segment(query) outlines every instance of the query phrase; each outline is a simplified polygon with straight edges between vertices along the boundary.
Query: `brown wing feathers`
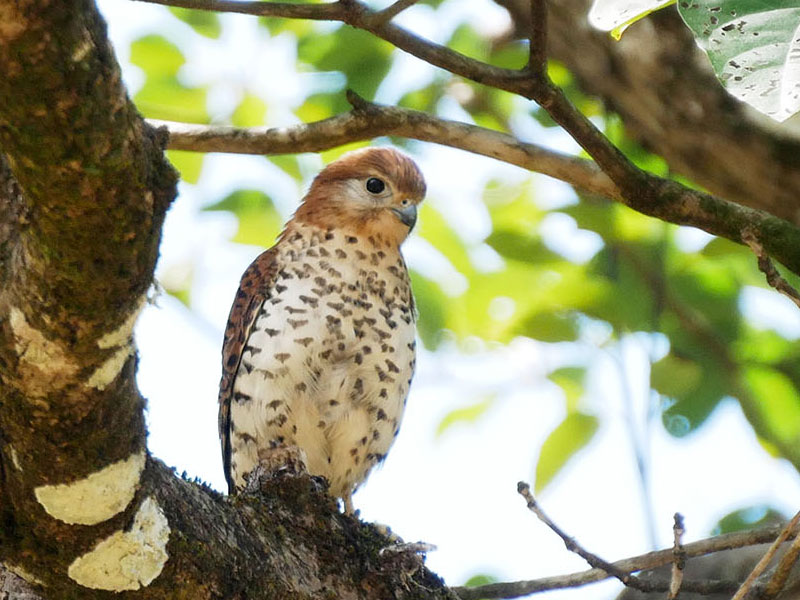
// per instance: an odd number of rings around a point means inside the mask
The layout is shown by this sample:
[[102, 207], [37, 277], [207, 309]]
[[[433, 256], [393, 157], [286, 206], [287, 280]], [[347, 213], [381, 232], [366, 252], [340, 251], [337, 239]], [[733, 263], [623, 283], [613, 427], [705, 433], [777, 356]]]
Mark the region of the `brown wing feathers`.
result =
[[219, 397], [219, 419], [218, 426], [223, 449], [223, 467], [230, 494], [234, 491], [231, 473], [230, 405], [233, 394], [234, 381], [241, 361], [241, 357], [252, 326], [263, 302], [270, 297], [270, 290], [277, 271], [275, 260], [276, 248], [274, 247], [260, 254], [243, 274], [229, 316], [225, 332], [222, 357], [222, 376]]

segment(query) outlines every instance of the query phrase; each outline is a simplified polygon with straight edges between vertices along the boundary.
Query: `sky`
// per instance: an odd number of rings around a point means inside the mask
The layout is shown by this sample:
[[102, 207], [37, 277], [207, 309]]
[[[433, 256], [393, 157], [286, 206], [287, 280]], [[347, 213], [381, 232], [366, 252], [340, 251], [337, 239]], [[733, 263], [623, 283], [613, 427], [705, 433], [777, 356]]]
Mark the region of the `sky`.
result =
[[[450, 584], [459, 585], [475, 574], [490, 574], [502, 580], [529, 579], [586, 569], [582, 560], [566, 551], [562, 542], [530, 513], [515, 488], [518, 480], [532, 481], [539, 446], [565, 414], [562, 393], [544, 377], [559, 359], [557, 348], [518, 338], [505, 347], [475, 343], [465, 349], [449, 344], [435, 353], [422, 350], [401, 433], [387, 460], [353, 498], [362, 518], [387, 525], [407, 541], [424, 541], [437, 546], [426, 562]], [[761, 447], [734, 400], [724, 402], [697, 433], [680, 441], [669, 436], [657, 419], [658, 400], [648, 390], [648, 357], [665, 353], [664, 344], [649, 336], [632, 336], [602, 358], [594, 370], [584, 408], [600, 417], [601, 427], [591, 444], [563, 469], [539, 499], [546, 513], [588, 549], [611, 561], [652, 549], [648, 523], [652, 523], [658, 546], [671, 545], [673, 512], [680, 511], [686, 519], [686, 541], [706, 537], [720, 516], [743, 506], [768, 502], [791, 514], [800, 503], [800, 477], [787, 462], [772, 459]], [[135, 328], [140, 357], [138, 383], [148, 401], [149, 449], [168, 464], [224, 490], [216, 417], [222, 332], [241, 272], [263, 248], [230, 243], [238, 225], [233, 215], [201, 209], [242, 186], [267, 191], [286, 217], [303, 193], [302, 186], [259, 156], [208, 155], [198, 184], [183, 184], [166, 220], [157, 277], [162, 280], [192, 276], [192, 311], [165, 293], [156, 294]], [[244, 86], [256, 89], [268, 100], [270, 125], [296, 122], [291, 109], [301, 101], [310, 82], [307, 74], [296, 73], [293, 41], [286, 36], [268, 39], [252, 18], [224, 14], [221, 42], [211, 46], [161, 7], [123, 0], [100, 1], [128, 88], [134, 91], [142, 84], [142, 74], [128, 62], [130, 41], [157, 31], [180, 46], [188, 60], [181, 75], [189, 84], [213, 83], [208, 104], [212, 116], [235, 106]], [[419, 144], [413, 149], [429, 183], [429, 199], [468, 240], [484, 237], [488, 223], [474, 192], [491, 176], [513, 183], [527, 176], [519, 169], [452, 149]], [[483, 31], [503, 27], [505, 15], [489, 0], [446, 0], [441, 17], [432, 21], [423, 6], [402, 16], [408, 26], [439, 42], [447, 38], [449, 24], [468, 13]], [[763, 326], [779, 325], [789, 335], [800, 336], [800, 314], [770, 291], [753, 289], [746, 292], [743, 307]], [[464, 282], [422, 239], [413, 235], [404, 249], [410, 265], [457, 291]], [[598, 247], [592, 233], [576, 231], [572, 223], [554, 218], [544, 236], [565, 253], [588, 258]], [[434, 69], [402, 55], [375, 99], [391, 104], [409, 82], [425, 82]], [[563, 133], [540, 129], [532, 119], [518, 119], [517, 134], [565, 151], [575, 151], [576, 145]], [[486, 413], [473, 424], [458, 424], [437, 435], [442, 418], [454, 409], [494, 396]], [[650, 511], [645, 511], [632, 448], [630, 421], [649, 455]], [[561, 598], [612, 597], [619, 585], [613, 583], [547, 594]], [[538, 176], [537, 196], [562, 202], [573, 197], [566, 186]], [[319, 156], [305, 155], [301, 164], [308, 179], [323, 165]], [[704, 244], [705, 235], [685, 229], [680, 235], [687, 248]], [[442, 107], [450, 118], [465, 118], [455, 103]]]

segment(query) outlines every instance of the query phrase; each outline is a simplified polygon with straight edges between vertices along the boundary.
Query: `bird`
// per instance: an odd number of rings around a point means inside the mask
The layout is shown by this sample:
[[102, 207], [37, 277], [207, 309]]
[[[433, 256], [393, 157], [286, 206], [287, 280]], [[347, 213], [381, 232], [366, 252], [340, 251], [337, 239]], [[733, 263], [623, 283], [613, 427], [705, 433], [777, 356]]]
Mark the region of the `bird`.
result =
[[224, 336], [219, 401], [219, 430], [226, 481], [231, 495], [245, 490], [251, 471], [260, 464], [284, 460], [287, 453], [297, 457], [309, 474], [326, 478], [331, 495], [342, 500], [346, 514], [354, 514], [352, 495], [374, 467], [382, 462], [398, 434], [416, 364], [416, 311], [407, 267], [400, 247], [417, 222], [417, 207], [427, 192], [422, 172], [410, 157], [391, 147], [372, 147], [349, 152], [321, 170], [273, 246], [258, 256], [243, 274], [231, 308]]

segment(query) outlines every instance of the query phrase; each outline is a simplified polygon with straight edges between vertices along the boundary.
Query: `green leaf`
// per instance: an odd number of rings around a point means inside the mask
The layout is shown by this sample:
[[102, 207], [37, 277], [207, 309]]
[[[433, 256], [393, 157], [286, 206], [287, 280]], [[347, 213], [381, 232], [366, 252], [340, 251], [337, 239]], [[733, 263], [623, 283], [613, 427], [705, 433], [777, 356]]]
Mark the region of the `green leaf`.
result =
[[578, 401], [584, 392], [584, 386], [586, 371], [585, 367], [562, 367], [550, 373], [547, 377], [560, 387], [565, 395], [568, 414], [576, 410]]
[[188, 183], [195, 184], [198, 182], [202, 170], [205, 153], [173, 150], [168, 150], [166, 153], [168, 159], [180, 174], [182, 180]]
[[462, 24], [456, 28], [446, 46], [453, 50], [470, 57], [481, 61], [486, 62], [489, 56], [490, 49], [490, 45], [486, 38], [480, 35], [469, 24]]
[[234, 126], [241, 127], [253, 127], [263, 125], [266, 117], [267, 105], [261, 98], [251, 93], [247, 92], [231, 116], [231, 121]]
[[429, 242], [449, 260], [455, 269], [468, 277], [474, 270], [464, 242], [450, 226], [443, 215], [429, 203], [424, 203], [419, 211], [418, 233]]
[[770, 2], [759, 0], [679, 0], [678, 5], [679, 11], [686, 24], [691, 28], [699, 44], [707, 53], [718, 79], [733, 96], [774, 119], [780, 123], [800, 110], [800, 42], [796, 33], [800, 24], [800, 0], [777, 0]]
[[676, 0], [594, 0], [589, 13], [589, 23], [600, 30], [610, 31], [615, 39], [619, 40], [625, 29], [639, 20], [647, 16], [651, 13], [674, 3]]
[[711, 535], [714, 536], [735, 532], [761, 528], [769, 526], [782, 524], [786, 522], [787, 516], [777, 509], [765, 504], [756, 505], [739, 509], [729, 513], [720, 519], [711, 531]]
[[561, 256], [547, 248], [538, 235], [525, 235], [512, 231], [495, 229], [485, 241], [504, 258], [535, 264], [550, 263], [563, 260]]
[[652, 364], [650, 378], [652, 388], [661, 394], [674, 398], [683, 398], [696, 389], [703, 375], [702, 367], [692, 360], [682, 358], [669, 354], [662, 359]]
[[147, 117], [188, 122], [205, 123], [209, 120], [206, 110], [206, 88], [191, 88], [184, 85], [178, 80], [177, 73], [186, 60], [177, 47], [161, 36], [150, 35], [135, 40], [131, 46], [131, 61], [144, 70], [147, 77], [144, 84], [134, 98], [138, 109]]
[[572, 412], [553, 430], [543, 444], [540, 453], [536, 468], [535, 481], [535, 494], [541, 493], [557, 474], [574, 455], [591, 441], [599, 426], [597, 417], [579, 412]]
[[270, 245], [280, 231], [282, 220], [269, 197], [259, 190], [237, 190], [215, 204], [204, 208], [209, 211], [231, 211], [239, 218], [239, 228], [233, 239], [234, 242], [251, 245], [266, 246]]
[[185, 62], [183, 55], [177, 47], [167, 39], [159, 35], [147, 35], [132, 41], [130, 59], [132, 63], [144, 70], [148, 77], [174, 76]]
[[[367, 99], [371, 99], [391, 66], [392, 45], [368, 33], [351, 27], [342, 26], [329, 33], [322, 34], [315, 32], [300, 39], [298, 43], [298, 59], [310, 65], [317, 71], [340, 71], [346, 76], [346, 86]], [[331, 94], [324, 94], [330, 96], [328, 103], [331, 112], [317, 118], [322, 118], [349, 110], [350, 106], [342, 92]], [[342, 51], [348, 48], [352, 51]]]
[[743, 381], [753, 398], [749, 404], [752, 410], [748, 417], [751, 421], [757, 419], [756, 431], [762, 437], [778, 446], [797, 447], [800, 442], [800, 395], [789, 377], [776, 369], [762, 366], [751, 366], [744, 370]]
[[445, 432], [453, 426], [460, 423], [471, 424], [475, 422], [491, 407], [494, 402], [495, 398], [491, 396], [483, 400], [474, 404], [464, 407], [457, 408], [446, 415], [441, 421], [438, 426], [435, 434], [437, 438], [442, 436]]
[[170, 12], [178, 18], [188, 24], [200, 35], [213, 39], [218, 39], [221, 31], [221, 26], [219, 18], [217, 14], [210, 11], [196, 10], [174, 7], [169, 7]]
[[576, 341], [579, 330], [574, 314], [548, 312], [537, 312], [522, 320], [513, 330], [515, 334], [522, 335], [545, 342], [555, 342]]
[[446, 316], [448, 300], [438, 285], [415, 271], [411, 270], [410, 274], [414, 295], [418, 310], [417, 330], [421, 340], [426, 348], [434, 351], [441, 340], [441, 335], [446, 323]]
[[465, 587], [477, 587], [494, 583], [498, 582], [500, 580], [496, 577], [491, 575], [485, 574], [478, 574], [470, 577], [464, 584]]
[[272, 156], [268, 156], [267, 159], [288, 174], [298, 182], [303, 179], [299, 161], [297, 155], [274, 155]]

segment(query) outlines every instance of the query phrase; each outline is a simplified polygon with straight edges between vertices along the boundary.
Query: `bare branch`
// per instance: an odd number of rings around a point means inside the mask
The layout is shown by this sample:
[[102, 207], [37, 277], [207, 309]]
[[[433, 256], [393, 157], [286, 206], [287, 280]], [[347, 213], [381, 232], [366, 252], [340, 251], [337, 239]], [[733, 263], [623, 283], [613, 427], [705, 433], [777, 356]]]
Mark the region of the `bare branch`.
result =
[[412, 6], [418, 2], [418, 0], [396, 0], [395, 2], [386, 8], [374, 14], [373, 21], [381, 25], [391, 20], [401, 12]]
[[800, 519], [800, 512], [798, 512], [786, 525], [762, 558], [756, 565], [731, 600], [741, 600], [745, 598], [756, 580], [765, 570], [783, 542], [797, 534], [795, 530]]
[[[461, 587], [450, 588], [463, 600], [476, 600], [480, 598], [514, 598], [544, 591], [583, 586], [613, 577], [603, 569], [594, 568], [584, 571], [565, 575], [522, 581], [489, 584], [473, 588]], [[757, 530], [727, 534], [690, 543], [683, 546], [684, 555], [688, 558], [706, 555], [716, 552], [771, 542], [781, 533], [782, 527], [775, 526]], [[617, 570], [628, 573], [651, 569], [668, 564], [673, 561], [673, 549], [669, 548], [617, 561], [611, 563]], [[692, 582], [684, 581], [682, 588], [683, 592], [696, 591], [702, 593], [700, 586], [719, 587], [717, 591], [731, 593], [738, 588], [738, 583], [728, 582]], [[667, 592], [669, 588], [669, 581], [647, 580], [653, 591]], [[795, 537], [793, 531], [789, 537]]]
[[761, 597], [764, 600], [768, 600], [777, 596], [784, 588], [791, 572], [800, 555], [800, 538], [796, 537], [789, 548], [780, 559], [774, 569]]
[[682, 583], [686, 558], [682, 545], [682, 537], [685, 531], [683, 517], [680, 513], [675, 513], [674, 518], [673, 532], [674, 536], [673, 547], [673, 560], [670, 583], [668, 593], [667, 600], [675, 600], [681, 590]]
[[650, 591], [647, 585], [635, 576], [619, 569], [598, 556], [586, 550], [573, 538], [569, 536], [545, 514], [533, 496], [527, 483], [518, 482], [518, 491], [525, 499], [530, 510], [557, 535], [563, 540], [568, 550], [581, 556], [590, 566], [601, 569], [620, 580], [624, 585], [643, 591]]
[[605, 197], [620, 199], [618, 190], [593, 162], [552, 151], [537, 145], [520, 142], [510, 135], [471, 125], [432, 117], [426, 113], [393, 107], [385, 107], [366, 103], [364, 108], [313, 123], [279, 128], [247, 128], [217, 127], [150, 120], [153, 126], [166, 126], [169, 131], [168, 148], [173, 149], [206, 152], [221, 152], [270, 155], [320, 151], [353, 142], [389, 135], [437, 143], [490, 157], [562, 180], [590, 193]]
[[547, 13], [545, 0], [530, 0], [531, 9], [530, 13], [529, 56], [527, 70], [535, 76], [541, 76], [546, 72], [547, 52]]
[[759, 269], [765, 274], [768, 284], [776, 290], [790, 299], [800, 308], [800, 293], [787, 282], [780, 274], [770, 259], [755, 233], [749, 229], [742, 232], [742, 240], [757, 255]]

